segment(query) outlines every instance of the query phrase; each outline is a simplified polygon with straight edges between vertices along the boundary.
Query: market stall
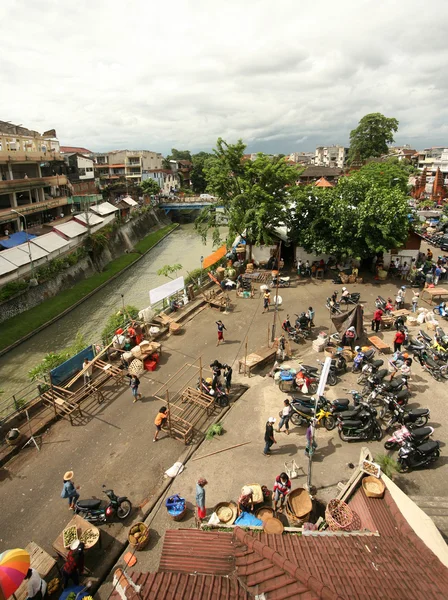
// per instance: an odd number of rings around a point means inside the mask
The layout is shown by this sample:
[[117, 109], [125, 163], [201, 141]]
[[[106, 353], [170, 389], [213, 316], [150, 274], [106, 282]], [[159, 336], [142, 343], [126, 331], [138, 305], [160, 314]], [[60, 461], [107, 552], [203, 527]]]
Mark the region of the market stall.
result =
[[[25, 549], [30, 554], [30, 567], [36, 570], [39, 574], [47, 583], [54, 577], [60, 576], [60, 571], [57, 561], [44, 550], [34, 542], [30, 542]], [[28, 596], [28, 582], [24, 580], [12, 597], [16, 600], [25, 600]]]
[[68, 554], [70, 544], [77, 539], [81, 540], [85, 545], [85, 550], [89, 550], [98, 544], [101, 548], [101, 530], [96, 527], [78, 515], [74, 515], [64, 529], [58, 536], [52, 545], [58, 555], [65, 559]]

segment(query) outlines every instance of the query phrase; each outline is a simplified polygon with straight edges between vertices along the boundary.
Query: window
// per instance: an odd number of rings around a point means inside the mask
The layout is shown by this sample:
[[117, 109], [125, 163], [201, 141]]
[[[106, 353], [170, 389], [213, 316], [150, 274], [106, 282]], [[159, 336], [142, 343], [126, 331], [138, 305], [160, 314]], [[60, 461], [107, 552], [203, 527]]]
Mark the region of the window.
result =
[[79, 175], [81, 176], [85, 176], [86, 172], [85, 168], [79, 168]]

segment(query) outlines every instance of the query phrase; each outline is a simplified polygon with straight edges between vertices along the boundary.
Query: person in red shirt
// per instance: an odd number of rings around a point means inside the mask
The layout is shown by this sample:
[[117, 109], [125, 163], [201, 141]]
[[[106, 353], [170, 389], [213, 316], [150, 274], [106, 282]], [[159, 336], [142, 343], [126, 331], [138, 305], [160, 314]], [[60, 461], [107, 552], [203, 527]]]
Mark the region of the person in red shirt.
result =
[[403, 343], [405, 340], [405, 334], [403, 330], [399, 330], [395, 335], [394, 342], [394, 352], [399, 352], [401, 351], [401, 347]]
[[274, 486], [273, 491], [274, 510], [277, 511], [277, 506], [280, 502], [279, 512], [282, 512], [287, 496], [291, 490], [291, 481], [286, 473], [282, 472], [278, 477], [277, 475]]
[[70, 580], [72, 580], [75, 586], [79, 585], [79, 576], [84, 572], [84, 544], [78, 540], [75, 540], [71, 545], [64, 565], [62, 569], [63, 584], [65, 589], [67, 587]]
[[372, 331], [378, 332], [379, 331], [382, 319], [383, 312], [382, 310], [378, 308], [374, 313], [372, 323]]

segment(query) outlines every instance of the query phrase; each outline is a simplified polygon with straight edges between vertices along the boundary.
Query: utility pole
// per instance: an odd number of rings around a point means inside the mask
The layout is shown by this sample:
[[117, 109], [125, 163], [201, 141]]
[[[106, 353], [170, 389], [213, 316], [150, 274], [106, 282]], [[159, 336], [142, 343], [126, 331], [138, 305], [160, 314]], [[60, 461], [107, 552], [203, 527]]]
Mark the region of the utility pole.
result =
[[278, 309], [278, 294], [280, 275], [279, 267], [281, 252], [281, 240], [279, 243], [277, 255], [277, 273], [276, 294], [275, 299], [276, 297], [274, 313], [274, 318], [272, 327], [272, 331], [271, 342], [273, 343], [275, 339], [276, 328], [276, 324]]

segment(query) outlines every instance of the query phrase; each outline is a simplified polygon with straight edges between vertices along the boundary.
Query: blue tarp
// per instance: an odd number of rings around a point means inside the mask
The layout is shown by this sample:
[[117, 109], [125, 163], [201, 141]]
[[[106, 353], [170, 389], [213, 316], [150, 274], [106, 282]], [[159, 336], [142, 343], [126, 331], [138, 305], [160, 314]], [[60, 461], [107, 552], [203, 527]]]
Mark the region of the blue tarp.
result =
[[248, 526], [261, 526], [263, 525], [263, 521], [259, 519], [254, 515], [251, 513], [243, 511], [240, 515], [235, 521], [235, 525]]
[[50, 374], [51, 380], [54, 385], [60, 385], [72, 377], [83, 368], [82, 365], [85, 358], [92, 360], [94, 356], [93, 346], [89, 346], [51, 371]]
[[16, 233], [11, 234], [8, 239], [0, 241], [0, 245], [6, 249], [15, 247], [26, 242], [35, 238], [35, 235], [25, 233], [25, 232], [21, 231]]

